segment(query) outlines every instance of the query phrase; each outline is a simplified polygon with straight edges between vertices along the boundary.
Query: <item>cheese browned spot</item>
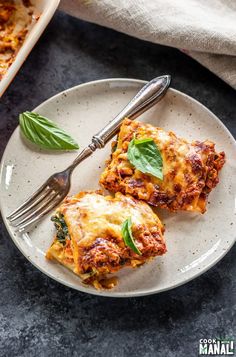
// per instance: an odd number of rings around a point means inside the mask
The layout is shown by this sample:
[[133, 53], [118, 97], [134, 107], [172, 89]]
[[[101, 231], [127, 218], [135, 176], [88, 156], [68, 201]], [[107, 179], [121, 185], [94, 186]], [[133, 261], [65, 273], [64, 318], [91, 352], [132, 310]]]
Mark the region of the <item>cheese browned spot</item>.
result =
[[0, 81], [14, 60], [16, 55], [23, 43], [28, 32], [29, 28], [35, 19], [33, 16], [33, 8], [31, 5], [30, 1], [16, 0], [0, 0]]
[[[162, 129], [136, 121], [125, 119], [121, 127], [115, 151], [111, 154], [111, 159], [107, 162], [107, 166], [100, 179], [101, 185], [112, 192], [121, 192], [125, 194], [129, 194], [139, 199], [144, 200], [153, 206], [157, 206], [174, 211], [181, 210], [205, 212], [206, 208], [208, 194], [215, 187], [219, 180], [218, 175], [225, 162], [225, 156], [224, 152], [217, 153], [213, 142], [207, 140], [203, 142], [197, 141], [189, 142], [186, 140], [178, 137], [172, 132], [167, 132]], [[137, 139], [152, 138], [160, 149], [163, 160], [163, 171], [164, 177], [163, 181], [153, 176], [143, 173], [138, 170], [128, 161], [127, 154], [128, 146], [134, 135]]]
[[[77, 195], [66, 199], [56, 211], [56, 215], [60, 221], [56, 225], [58, 232], [52, 245], [47, 252], [48, 259], [55, 259], [81, 277], [85, 283], [93, 284], [96, 288], [103, 287], [113, 287], [115, 283], [115, 279], [107, 280], [107, 274], [114, 273], [126, 266], [136, 267], [142, 264], [156, 256], [166, 253], [166, 247], [163, 235], [164, 228], [158, 217], [146, 203], [124, 195], [118, 192], [114, 197], [108, 196], [104, 196], [99, 192], [82, 192]], [[131, 216], [132, 221], [132, 233], [136, 244], [142, 255], [137, 255], [133, 250], [125, 245], [121, 232], [121, 228], [124, 221]], [[66, 238], [63, 240], [63, 226]], [[64, 226], [66, 223], [68, 230]]]

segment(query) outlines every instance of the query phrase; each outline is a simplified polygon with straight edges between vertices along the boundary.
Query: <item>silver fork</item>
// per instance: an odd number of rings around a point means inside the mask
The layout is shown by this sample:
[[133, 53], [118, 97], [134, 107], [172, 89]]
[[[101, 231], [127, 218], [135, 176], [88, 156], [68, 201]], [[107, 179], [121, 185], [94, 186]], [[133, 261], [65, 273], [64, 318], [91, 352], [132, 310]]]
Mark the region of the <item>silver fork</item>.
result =
[[67, 167], [64, 171], [56, 173], [49, 177], [47, 181], [31, 196], [20, 206], [10, 214], [7, 218], [19, 231], [23, 231], [27, 227], [40, 219], [58, 205], [67, 195], [70, 189], [71, 174], [76, 166], [88, 157], [98, 148], [103, 148], [106, 144], [118, 131], [124, 118], [128, 117], [133, 120], [146, 111], [158, 102], [165, 94], [170, 85], [171, 79], [171, 75], [166, 75], [156, 78], [147, 83], [120, 113], [98, 133], [92, 137], [92, 141], [78, 156], [71, 165]]

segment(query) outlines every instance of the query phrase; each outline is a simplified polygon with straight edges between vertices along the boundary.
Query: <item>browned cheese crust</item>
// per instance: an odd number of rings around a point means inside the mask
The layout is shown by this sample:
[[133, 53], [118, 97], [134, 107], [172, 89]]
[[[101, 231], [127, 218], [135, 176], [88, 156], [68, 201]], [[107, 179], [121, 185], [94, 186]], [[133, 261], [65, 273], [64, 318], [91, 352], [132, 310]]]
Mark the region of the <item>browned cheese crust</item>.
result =
[[17, 0], [0, 0], [0, 80], [1, 80], [14, 60], [16, 55], [23, 43], [28, 32], [28, 29], [32, 22], [32, 18], [33, 12], [31, 5], [29, 1]]
[[[70, 238], [66, 240], [66, 244], [60, 243], [56, 237], [46, 256], [55, 259], [78, 274], [86, 283], [93, 284], [96, 288], [107, 287], [112, 287], [115, 285], [109, 286], [105, 278], [107, 274], [114, 273], [126, 266], [136, 267], [142, 264], [156, 256], [166, 253], [166, 247], [163, 235], [164, 228], [161, 222], [157, 216], [145, 202], [137, 200], [130, 196], [125, 196], [118, 192], [115, 197], [105, 196], [98, 192], [82, 192], [75, 196], [67, 198], [57, 210], [56, 213], [62, 215], [67, 226]], [[121, 228], [124, 221], [130, 217], [132, 218], [132, 232], [136, 245], [141, 253], [141, 255], [136, 254], [131, 248], [125, 245], [121, 232]]]
[[[224, 152], [217, 153], [213, 142], [207, 140], [203, 142], [197, 141], [189, 142], [186, 140], [178, 137], [172, 132], [167, 132], [160, 128], [137, 121], [132, 121], [126, 118], [121, 127], [117, 142], [113, 147], [115, 150], [112, 154], [102, 175], [101, 174], [100, 182], [103, 187], [112, 192], [121, 192], [125, 194], [129, 194], [136, 198], [143, 200], [154, 206], [158, 206], [173, 211], [181, 210], [196, 211], [203, 213], [206, 211], [207, 198], [212, 189], [216, 186], [219, 181], [218, 175], [225, 162], [225, 156]], [[152, 138], [160, 149], [163, 160], [163, 171], [164, 177], [163, 181], [153, 176], [143, 173], [138, 170], [128, 161], [127, 154], [128, 146], [135, 134], [136, 139]]]

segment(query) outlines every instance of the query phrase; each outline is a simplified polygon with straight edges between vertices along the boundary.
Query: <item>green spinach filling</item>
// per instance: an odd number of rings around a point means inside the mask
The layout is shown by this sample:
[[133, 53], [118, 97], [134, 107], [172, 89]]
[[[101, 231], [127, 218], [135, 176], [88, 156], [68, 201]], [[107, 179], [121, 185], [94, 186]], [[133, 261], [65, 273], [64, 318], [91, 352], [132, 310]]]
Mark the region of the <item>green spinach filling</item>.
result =
[[60, 213], [56, 213], [51, 219], [54, 223], [55, 226], [57, 230], [57, 232], [56, 236], [59, 242], [63, 244], [65, 244], [66, 243], [66, 239], [70, 239], [70, 234], [69, 236], [68, 228], [65, 221], [64, 216]]

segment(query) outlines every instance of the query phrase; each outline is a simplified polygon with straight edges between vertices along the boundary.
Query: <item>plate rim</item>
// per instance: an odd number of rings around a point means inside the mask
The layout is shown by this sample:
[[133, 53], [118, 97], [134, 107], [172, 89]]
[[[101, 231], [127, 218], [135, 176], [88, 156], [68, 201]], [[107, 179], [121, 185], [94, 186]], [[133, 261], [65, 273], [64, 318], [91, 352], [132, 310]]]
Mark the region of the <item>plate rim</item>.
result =
[[[25, 258], [36, 268], [42, 273], [57, 282], [65, 286], [73, 289], [77, 291], [97, 296], [112, 298], [123, 298], [138, 297], [157, 294], [174, 289], [180, 286], [184, 285], [200, 276], [209, 270], [225, 257], [225, 256], [231, 249], [235, 243], [236, 239], [236, 234], [228, 246], [226, 250], [221, 250], [219, 255], [215, 257], [212, 262], [188, 278], [180, 282], [175, 283], [171, 287], [167, 287], [157, 290], [147, 290], [140, 292], [138, 289], [130, 292], [114, 292], [111, 290], [89, 290], [84, 286], [76, 286], [58, 277], [43, 269], [38, 265], [28, 256], [25, 253], [18, 243], [13, 231], [5, 216], [2, 213], [2, 219], [5, 227], [8, 233], [15, 245]], [[78, 88], [99, 84], [113, 82], [129, 82], [139, 84], [146, 84], [148, 81], [138, 79], [121, 77], [123, 78], [109, 78], [91, 81], [79, 84], [62, 91], [45, 100], [32, 110], [37, 111], [39, 107], [63, 95], [74, 91]], [[170, 87], [171, 92], [173, 92], [190, 100], [214, 117], [216, 121], [226, 132], [233, 141], [235, 150], [236, 152], [236, 140], [229, 130], [219, 118], [209, 109], [199, 101], [189, 95]], [[0, 167], [0, 185], [1, 183], [6, 153], [12, 137], [19, 128], [19, 124], [14, 130], [11, 135], [4, 150], [1, 160]], [[0, 212], [2, 212], [3, 202], [0, 195]]]

